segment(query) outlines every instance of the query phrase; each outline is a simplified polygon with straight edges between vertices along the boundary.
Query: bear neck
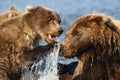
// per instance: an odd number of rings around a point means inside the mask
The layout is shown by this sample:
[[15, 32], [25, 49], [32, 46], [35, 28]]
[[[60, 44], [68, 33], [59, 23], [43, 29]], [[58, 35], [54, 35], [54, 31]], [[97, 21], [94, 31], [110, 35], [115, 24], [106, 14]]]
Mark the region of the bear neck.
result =
[[[97, 50], [94, 52], [98, 52], [99, 53], [99, 52], [103, 54], [99, 54], [101, 55], [103, 55], [103, 56], [107, 54], [108, 55], [113, 55], [120, 54], [120, 35], [119, 34], [112, 31], [108, 32], [106, 31], [105, 33], [107, 34], [104, 34], [104, 37], [100, 40], [101, 39], [97, 40], [95, 40], [99, 43], [95, 45], [95, 46]], [[106, 32], [107, 32], [108, 33], [106, 33]]]
[[[23, 28], [23, 34], [21, 34], [25, 36], [24, 37], [24, 41], [22, 42], [26, 43], [26, 46], [27, 48], [29, 44], [29, 48], [27, 49], [33, 49], [36, 45], [36, 41], [39, 41], [36, 39], [40, 39], [37, 37], [40, 37], [36, 34], [38, 33], [33, 29], [34, 27], [33, 22], [32, 24], [32, 20], [28, 19], [24, 19], [24, 17], [23, 15], [21, 22], [22, 22], [24, 27]], [[23, 37], [23, 36], [20, 36], [22, 37]]]

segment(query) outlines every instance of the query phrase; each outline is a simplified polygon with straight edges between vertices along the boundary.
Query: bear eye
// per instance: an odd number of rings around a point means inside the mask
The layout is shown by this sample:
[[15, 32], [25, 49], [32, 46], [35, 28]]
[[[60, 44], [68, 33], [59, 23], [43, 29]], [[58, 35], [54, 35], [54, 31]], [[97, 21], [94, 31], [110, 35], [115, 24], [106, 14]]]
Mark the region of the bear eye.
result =
[[49, 21], [54, 20], [50, 17], [48, 17], [48, 22], [51, 22]]
[[73, 32], [72, 35], [74, 36], [78, 34], [77, 32]]
[[47, 22], [50, 22], [54, 20], [54, 17], [49, 16], [47, 20], [49, 21]]
[[72, 33], [73, 36], [77, 35], [78, 33], [77, 29], [76, 31], [75, 29]]

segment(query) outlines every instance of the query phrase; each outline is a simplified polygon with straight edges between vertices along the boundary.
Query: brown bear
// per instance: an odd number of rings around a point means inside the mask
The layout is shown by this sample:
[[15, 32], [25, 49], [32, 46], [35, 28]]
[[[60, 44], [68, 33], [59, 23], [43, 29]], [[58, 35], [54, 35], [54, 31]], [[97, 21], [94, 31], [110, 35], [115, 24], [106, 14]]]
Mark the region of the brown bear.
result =
[[[36, 41], [43, 39], [44, 40], [48, 43], [55, 41], [55, 37], [56, 37], [60, 36], [63, 30], [62, 29], [60, 26], [60, 18], [58, 14], [54, 11], [48, 8], [46, 8], [41, 6], [38, 6], [34, 7], [27, 7], [26, 11], [20, 15], [14, 18], [12, 18], [0, 25], [0, 79], [3, 80], [20, 80], [15, 78], [20, 78], [21, 74], [20, 72], [23, 65], [27, 63], [30, 64], [34, 61], [40, 59], [43, 54], [44, 57], [44, 53], [46, 53], [52, 48], [51, 44], [44, 47], [40, 46], [36, 46]], [[41, 52], [42, 54], [42, 55], [40, 54]], [[50, 45], [51, 47], [49, 48]]]
[[[106, 15], [102, 14], [87, 14], [89, 15], [85, 15], [76, 20], [69, 28], [66, 33], [66, 37], [62, 42], [63, 49], [61, 50], [60, 55], [62, 55], [66, 57], [67, 58], [78, 57], [79, 61], [79, 63], [77, 68], [75, 71], [74, 79], [75, 80], [120, 80], [120, 21], [118, 20], [116, 20]], [[76, 76], [77, 74], [77, 77], [75, 77]]]
[[11, 6], [8, 11], [5, 12], [0, 14], [0, 24], [5, 22], [6, 21], [11, 18], [13, 18], [21, 14], [22, 12], [18, 10], [13, 6]]

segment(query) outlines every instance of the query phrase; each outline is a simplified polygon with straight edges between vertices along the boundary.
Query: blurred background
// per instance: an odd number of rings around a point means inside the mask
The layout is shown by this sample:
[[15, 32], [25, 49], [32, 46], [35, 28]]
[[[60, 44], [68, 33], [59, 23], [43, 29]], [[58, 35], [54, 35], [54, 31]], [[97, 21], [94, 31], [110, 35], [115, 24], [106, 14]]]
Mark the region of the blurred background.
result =
[[[61, 24], [64, 29], [64, 31], [79, 17], [86, 14], [91, 13], [103, 13], [113, 17], [113, 18], [120, 19], [120, 0], [0, 0], [0, 13], [5, 12], [3, 11], [9, 10], [7, 9], [11, 6], [16, 6], [16, 8], [17, 8], [23, 12], [25, 11], [25, 7], [28, 5], [37, 6], [45, 6], [50, 8], [56, 11], [60, 15], [62, 22]], [[63, 40], [65, 36], [65, 34], [64, 33], [61, 37], [60, 36], [61, 40]]]

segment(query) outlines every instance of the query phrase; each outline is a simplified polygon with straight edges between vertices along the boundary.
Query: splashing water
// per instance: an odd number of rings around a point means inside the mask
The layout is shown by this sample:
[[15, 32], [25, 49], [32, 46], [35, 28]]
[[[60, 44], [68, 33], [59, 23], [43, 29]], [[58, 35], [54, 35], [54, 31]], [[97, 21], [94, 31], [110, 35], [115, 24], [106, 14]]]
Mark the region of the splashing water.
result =
[[20, 80], [59, 80], [58, 72], [57, 67], [58, 54], [60, 47], [59, 43], [56, 47], [55, 46], [53, 52], [52, 52], [49, 54], [44, 58], [38, 62], [33, 64], [30, 70], [29, 69], [28, 67], [24, 66], [23, 71], [22, 69], [23, 73], [22, 71], [23, 75], [22, 73], [22, 79]]

